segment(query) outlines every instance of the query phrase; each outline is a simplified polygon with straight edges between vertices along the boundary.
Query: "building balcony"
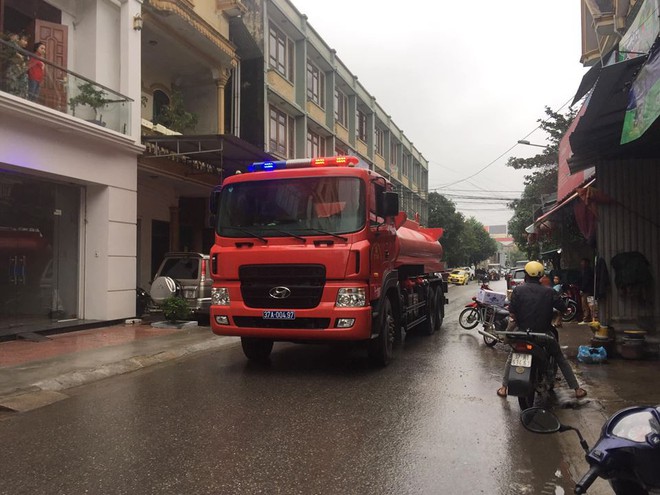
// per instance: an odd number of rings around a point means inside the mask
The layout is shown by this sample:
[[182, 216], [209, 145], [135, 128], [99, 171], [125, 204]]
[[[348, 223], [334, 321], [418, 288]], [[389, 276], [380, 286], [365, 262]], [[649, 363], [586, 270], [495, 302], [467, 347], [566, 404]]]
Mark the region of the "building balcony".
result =
[[130, 124], [132, 100], [125, 96], [76, 73], [52, 63], [12, 44], [0, 39], [0, 62], [2, 66], [0, 73], [0, 91], [56, 111], [126, 135], [131, 134]]

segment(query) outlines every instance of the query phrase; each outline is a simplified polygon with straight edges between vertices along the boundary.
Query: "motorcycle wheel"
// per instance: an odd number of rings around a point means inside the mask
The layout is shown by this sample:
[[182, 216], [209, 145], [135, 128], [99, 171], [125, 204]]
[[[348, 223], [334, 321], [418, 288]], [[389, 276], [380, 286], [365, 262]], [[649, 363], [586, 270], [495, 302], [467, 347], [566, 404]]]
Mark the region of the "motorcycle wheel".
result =
[[563, 315], [562, 316], [562, 320], [563, 322], [567, 322], [572, 321], [575, 317], [577, 313], [577, 303], [571, 300], [567, 302], [567, 312]]
[[486, 346], [490, 347], [494, 347], [497, 344], [498, 340], [494, 338], [483, 335], [483, 339]]
[[462, 328], [470, 330], [474, 328], [481, 323], [480, 318], [480, 314], [478, 310], [474, 308], [466, 308], [460, 313], [459, 318], [459, 323]]

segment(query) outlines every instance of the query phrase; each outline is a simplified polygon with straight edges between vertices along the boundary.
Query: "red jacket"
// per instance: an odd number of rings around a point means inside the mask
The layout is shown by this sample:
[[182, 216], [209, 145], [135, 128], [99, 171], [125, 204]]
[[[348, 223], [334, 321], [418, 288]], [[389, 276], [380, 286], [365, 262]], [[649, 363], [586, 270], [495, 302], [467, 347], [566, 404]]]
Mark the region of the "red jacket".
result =
[[34, 58], [30, 58], [28, 62], [28, 79], [36, 81], [40, 83], [43, 81], [45, 64], [41, 61]]

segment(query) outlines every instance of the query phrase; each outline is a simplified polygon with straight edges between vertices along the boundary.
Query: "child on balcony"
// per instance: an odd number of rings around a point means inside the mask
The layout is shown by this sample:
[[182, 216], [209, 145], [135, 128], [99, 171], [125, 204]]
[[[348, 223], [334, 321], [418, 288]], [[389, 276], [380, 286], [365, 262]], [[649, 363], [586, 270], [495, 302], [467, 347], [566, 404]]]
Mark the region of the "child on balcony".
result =
[[[45, 64], [41, 60], [34, 58], [30, 58], [28, 65], [28, 98], [32, 101], [37, 101], [40, 91], [40, 87], [44, 77], [45, 69]], [[46, 53], [46, 45], [42, 42], [36, 42], [33, 51], [39, 57], [44, 58]]]

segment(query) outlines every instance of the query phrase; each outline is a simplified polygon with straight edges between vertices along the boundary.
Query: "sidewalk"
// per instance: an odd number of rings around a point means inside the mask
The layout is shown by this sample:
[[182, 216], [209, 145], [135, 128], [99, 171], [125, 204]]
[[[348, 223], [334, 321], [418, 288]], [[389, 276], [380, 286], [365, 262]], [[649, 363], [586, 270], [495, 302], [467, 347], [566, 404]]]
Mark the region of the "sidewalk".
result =
[[[592, 333], [588, 326], [582, 326], [572, 322], [559, 329], [561, 348], [571, 363], [581, 384], [588, 392], [588, 396], [577, 407], [569, 409], [554, 409], [562, 423], [578, 428], [584, 436], [590, 447], [594, 446], [600, 435], [601, 429], [606, 420], [618, 410], [635, 405], [660, 405], [660, 360], [629, 360], [618, 357], [610, 358], [604, 364], [585, 364], [577, 361], [577, 350], [580, 345], [590, 345]], [[588, 467], [576, 435], [572, 432], [559, 433], [559, 439], [566, 461], [566, 467], [572, 479], [577, 481], [587, 471]], [[595, 495], [611, 494], [612, 490], [604, 480], [598, 479], [588, 493]]]
[[199, 327], [194, 324], [181, 329], [152, 327], [150, 323], [116, 325], [53, 335], [40, 342], [21, 340], [0, 342], [0, 411], [27, 411], [66, 398], [60, 391], [115, 375], [125, 373], [191, 354], [237, 344], [239, 339], [228, 337], [219, 337], [212, 333], [209, 327]]

